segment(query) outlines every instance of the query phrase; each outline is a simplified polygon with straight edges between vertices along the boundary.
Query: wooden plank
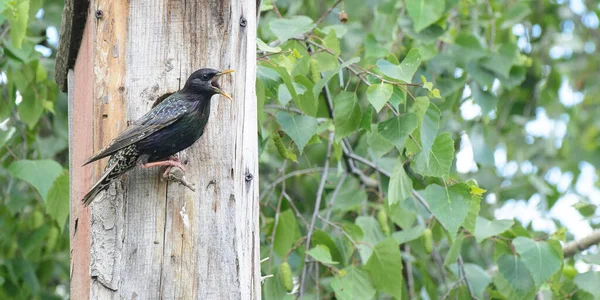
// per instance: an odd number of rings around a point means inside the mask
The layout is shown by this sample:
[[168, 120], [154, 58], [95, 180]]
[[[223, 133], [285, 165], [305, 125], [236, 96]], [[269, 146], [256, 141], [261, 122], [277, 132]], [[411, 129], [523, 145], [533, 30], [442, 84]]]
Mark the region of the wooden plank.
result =
[[90, 233], [89, 228], [90, 218], [89, 211], [82, 206], [80, 200], [91, 186], [91, 178], [92, 168], [88, 166], [82, 169], [81, 162], [93, 153], [92, 136], [93, 109], [92, 105], [93, 93], [93, 38], [91, 34], [92, 25], [89, 19], [86, 25], [81, 46], [78, 50], [78, 59], [71, 74], [68, 85], [69, 89], [69, 131], [70, 137], [69, 142], [70, 164], [70, 194], [71, 198], [70, 213], [70, 244], [71, 262], [70, 266], [71, 282], [71, 299], [88, 299], [90, 295], [90, 278], [89, 274], [90, 256]]
[[[118, 1], [98, 0], [91, 2], [91, 12], [102, 11], [102, 19], [93, 18], [92, 29], [83, 37], [93, 39], [93, 57], [87, 61], [93, 62], [93, 97], [88, 100], [93, 107], [93, 133], [79, 139], [93, 138], [95, 150], [100, 149], [126, 127], [127, 122], [134, 120], [149, 110], [154, 100], [164, 93], [176, 91], [193, 71], [202, 67], [239, 70], [231, 76], [222, 79], [221, 86], [235, 98], [234, 102], [215, 96], [212, 103], [211, 119], [201, 140], [179, 156], [187, 166], [186, 178], [198, 188], [195, 193], [178, 184], [161, 182], [158, 170], [135, 170], [92, 204], [90, 262], [91, 284], [87, 285], [94, 299], [256, 299], [260, 296], [259, 244], [258, 229], [258, 190], [257, 131], [255, 85], [255, 50], [256, 10], [254, 4], [243, 0], [217, 1], [206, 0], [200, 1]], [[93, 165], [96, 179], [104, 165], [104, 161]], [[84, 159], [73, 156], [74, 168]], [[81, 151], [79, 140], [73, 148], [74, 154]], [[81, 194], [72, 201], [79, 202]]]

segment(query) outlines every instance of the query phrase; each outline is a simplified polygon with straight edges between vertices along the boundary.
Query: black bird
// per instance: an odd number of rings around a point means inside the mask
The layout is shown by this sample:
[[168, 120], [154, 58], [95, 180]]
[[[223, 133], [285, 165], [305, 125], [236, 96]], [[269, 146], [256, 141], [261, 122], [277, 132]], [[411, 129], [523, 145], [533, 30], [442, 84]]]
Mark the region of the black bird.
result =
[[200, 138], [208, 121], [210, 112], [210, 101], [213, 95], [220, 94], [232, 101], [232, 98], [219, 87], [218, 80], [220, 76], [233, 72], [233, 70], [218, 71], [207, 67], [196, 71], [188, 78], [183, 88], [164, 99], [143, 116], [136, 121], [117, 137], [106, 147], [85, 161], [83, 166], [107, 156], [111, 156], [102, 176], [82, 200], [85, 206], [89, 205], [100, 192], [107, 189], [112, 181], [137, 165], [145, 168], [157, 166], [177, 167], [184, 171], [184, 167], [173, 155], [189, 147]]

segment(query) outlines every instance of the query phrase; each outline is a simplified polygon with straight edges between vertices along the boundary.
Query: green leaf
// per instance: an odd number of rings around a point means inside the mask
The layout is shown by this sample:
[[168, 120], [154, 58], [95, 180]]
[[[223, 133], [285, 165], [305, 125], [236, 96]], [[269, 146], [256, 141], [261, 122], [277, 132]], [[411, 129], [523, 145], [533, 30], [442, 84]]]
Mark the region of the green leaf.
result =
[[2, 148], [12, 137], [16, 131], [15, 127], [9, 127], [8, 130], [4, 131], [0, 129], [0, 148]]
[[486, 116], [495, 109], [498, 101], [497, 97], [488, 91], [483, 91], [479, 86], [479, 85], [474, 82], [470, 85], [474, 101], [477, 104], [481, 107], [481, 115]]
[[417, 239], [421, 236], [422, 236], [425, 229], [426, 228], [422, 225], [418, 225], [405, 230], [394, 232], [392, 236], [399, 244], [403, 244]]
[[360, 61], [360, 57], [355, 57], [348, 60], [344, 63], [338, 66], [338, 67], [331, 71], [324, 73], [322, 78], [316, 83], [315, 84], [313, 88], [313, 94], [317, 97], [320, 95], [321, 91], [324, 87], [334, 76], [338, 74], [340, 70]]
[[[318, 71], [323, 72], [325, 72], [333, 70], [339, 65], [337, 60], [334, 56], [327, 52], [319, 52], [315, 54], [313, 54], [311, 59], [314, 59], [315, 62], [317, 67], [318, 67]], [[317, 81], [320, 80], [320, 74], [319, 77], [315, 82], [319, 82]]]
[[504, 232], [512, 227], [514, 223], [514, 220], [494, 220], [490, 221], [485, 218], [481, 217], [477, 217], [474, 235], [478, 243], [482, 242], [484, 240], [489, 237], [498, 235]]
[[269, 23], [269, 27], [273, 33], [278, 39], [282, 43], [286, 41], [291, 38], [293, 38], [312, 30], [315, 26], [311, 18], [304, 16], [295, 16], [288, 19], [274, 19]]
[[445, 132], [437, 136], [431, 149], [429, 152], [422, 151], [417, 154], [417, 157], [413, 165], [414, 171], [424, 176], [442, 177], [447, 178], [451, 167], [454, 156], [454, 142], [451, 137], [451, 133]]
[[[346, 212], [351, 211], [356, 211], [360, 208], [360, 204], [367, 200], [367, 195], [364, 189], [360, 188], [360, 185], [357, 178], [347, 178], [343, 184], [338, 194], [333, 207], [334, 211]], [[327, 195], [326, 200], [329, 202], [332, 196], [332, 193]]]
[[10, 164], [7, 169], [12, 176], [26, 181], [36, 188], [46, 203], [48, 192], [57, 177], [59, 177], [63, 170], [62, 166], [54, 160], [19, 160]]
[[292, 98], [292, 97], [285, 83], [282, 83], [278, 88], [278, 95], [277, 99], [280, 104], [284, 106], [286, 106]]
[[46, 212], [58, 223], [61, 233], [64, 228], [69, 212], [70, 203], [69, 200], [69, 174], [63, 171], [63, 174], [57, 178], [49, 189], [46, 204]]
[[331, 255], [332, 260], [337, 261], [342, 261], [342, 257], [340, 252], [333, 239], [326, 232], [319, 229], [316, 229], [313, 233], [311, 239], [311, 245], [322, 245], [327, 247]]
[[412, 19], [415, 32], [419, 32], [431, 25], [440, 19], [445, 9], [445, 0], [406, 0], [406, 6], [408, 13]]
[[409, 135], [417, 126], [417, 116], [413, 113], [408, 113], [392, 118], [382, 122], [378, 126], [378, 130], [381, 135], [390, 142], [401, 152], [404, 147], [405, 142]]
[[295, 143], [299, 150], [301, 154], [305, 146], [314, 134], [316, 133], [318, 124], [316, 119], [312, 117], [308, 116], [296, 115], [292, 115], [285, 112], [280, 111], [277, 115], [277, 119], [283, 130]]
[[476, 225], [476, 220], [478, 216], [480, 209], [481, 196], [474, 196], [473, 193], [473, 186], [469, 186], [470, 188], [471, 200], [469, 210], [467, 216], [463, 222], [462, 226], [467, 230], [472, 233], [475, 231]]
[[412, 78], [416, 72], [421, 62], [421, 56], [418, 49], [412, 48], [408, 53], [400, 65], [396, 65], [386, 60], [381, 59], [377, 61], [377, 65], [382, 73], [387, 76], [408, 83], [412, 83]]
[[366, 300], [374, 298], [376, 291], [369, 279], [369, 274], [364, 270], [358, 267], [352, 266], [341, 271], [331, 282], [331, 287], [335, 293], [336, 299], [343, 300], [365, 299]]
[[362, 115], [360, 107], [355, 93], [341, 91], [334, 99], [334, 113], [335, 135], [336, 142], [339, 142], [343, 138], [357, 131], [360, 125]]
[[277, 53], [282, 51], [281, 47], [272, 47], [267, 44], [259, 38], [257, 38], [256, 43], [257, 41], [257, 46], [259, 50], [271, 53]]
[[[339, 41], [334, 30], [330, 30], [323, 40], [324, 44], [324, 46], [330, 50], [337, 55], [340, 55], [341, 52], [340, 49]], [[333, 59], [337, 60], [337, 57]]]
[[308, 251], [307, 254], [314, 258], [316, 260], [324, 264], [337, 264], [340, 262], [334, 261], [333, 262], [330, 251], [328, 247], [324, 245], [317, 245]]
[[517, 2], [516, 4], [509, 9], [505, 10], [502, 16], [503, 16], [501, 22], [500, 29], [506, 29], [511, 28], [522, 20], [532, 12], [528, 4], [528, 3], [521, 2]]
[[295, 88], [298, 92], [298, 98], [294, 99], [297, 106], [304, 112], [308, 115], [315, 117], [317, 113], [318, 107], [318, 98], [313, 93], [313, 84], [308, 78], [303, 75], [299, 75], [295, 77], [295, 81], [293, 84]]
[[371, 124], [373, 112], [373, 110], [371, 107], [367, 107], [365, 111], [365, 112], [362, 113], [361, 121], [360, 122], [359, 129], [362, 129], [368, 132], [370, 132], [372, 128], [372, 124]]
[[26, 123], [30, 129], [34, 127], [37, 123], [42, 115], [44, 110], [42, 103], [42, 99], [38, 99], [34, 93], [32, 88], [22, 92], [22, 101], [17, 108], [19, 113], [19, 117], [22, 121]]
[[421, 124], [426, 113], [430, 105], [430, 101], [428, 97], [425, 96], [415, 97], [414, 102], [415, 102], [411, 109], [412, 112], [416, 113], [416, 114], [418, 118], [418, 123]]
[[358, 245], [359, 249], [359, 253], [362, 261], [367, 262], [372, 253], [374, 246], [384, 239], [384, 236], [380, 228], [378, 221], [374, 217], [368, 216], [360, 216], [356, 218], [355, 222], [361, 229], [363, 233], [363, 238], [361, 242], [364, 242]]
[[463, 233], [459, 233], [459, 234], [453, 242], [452, 240], [452, 244], [444, 261], [443, 265], [445, 266], [449, 266], [457, 262], [459, 255], [461, 254], [462, 246], [464, 239], [464, 235]]
[[467, 184], [461, 183], [449, 187], [446, 189], [438, 185], [434, 184], [429, 185], [421, 194], [422, 196], [429, 205], [431, 210], [436, 218], [448, 231], [453, 238], [467, 215], [469, 209], [471, 196]]
[[[484, 166], [494, 166], [495, 162], [494, 155], [494, 148], [486, 141], [486, 129], [484, 124], [477, 124], [472, 127], [468, 135], [473, 149], [474, 160], [478, 163]], [[487, 140], [490, 140], [489, 134]]]
[[289, 209], [281, 213], [280, 213], [278, 222], [273, 243], [273, 248], [276, 253], [282, 258], [286, 256], [287, 251], [293, 246], [296, 240], [300, 235], [296, 219], [293, 210]]
[[388, 205], [392, 206], [396, 203], [400, 202], [412, 196], [413, 183], [405, 171], [403, 162], [400, 158], [396, 163], [389, 182], [388, 191]]
[[420, 136], [421, 146], [424, 152], [429, 152], [435, 141], [439, 127], [439, 125], [441, 114], [440, 110], [433, 104], [430, 104], [423, 117], [420, 127]]
[[10, 24], [10, 30], [11, 40], [13, 47], [17, 48], [21, 48], [23, 40], [24, 40], [26, 33], [29, 15], [29, 7], [30, 1], [26, 0], [18, 0], [13, 6], [6, 9], [3, 14], [8, 20]]
[[[484, 299], [484, 294], [485, 290], [490, 283], [491, 279], [487, 272], [478, 265], [471, 263], [465, 263], [464, 268], [465, 274], [475, 296], [479, 299]], [[452, 272], [458, 277], [460, 273], [458, 269], [458, 265], [454, 264], [449, 267]]]
[[371, 124], [371, 130], [367, 136], [367, 142], [369, 146], [369, 151], [376, 159], [381, 157], [387, 153], [394, 148], [393, 144], [382, 136], [378, 131], [378, 124]]
[[593, 295], [596, 299], [600, 298], [600, 284], [598, 284], [600, 281], [600, 272], [594, 271], [590, 271], [576, 275], [573, 281], [579, 288]]
[[499, 272], [519, 297], [517, 298], [521, 299], [531, 291], [535, 289], [534, 282], [525, 264], [516, 256], [504, 253], [500, 256], [497, 261]]
[[382, 109], [391, 97], [393, 93], [393, 86], [382, 82], [381, 84], [374, 84], [368, 87], [366, 93], [367, 98], [378, 113]]
[[402, 298], [403, 277], [402, 270], [402, 257], [399, 248], [399, 243], [393, 238], [389, 237], [376, 245], [371, 256], [365, 266], [370, 275], [373, 284], [377, 290], [387, 293], [398, 299]]
[[531, 239], [523, 237], [517, 237], [512, 242], [522, 262], [526, 265], [530, 272], [537, 288], [539, 287], [555, 273], [560, 269], [563, 259], [562, 253], [558, 253], [549, 243], [542, 241], [535, 241]]

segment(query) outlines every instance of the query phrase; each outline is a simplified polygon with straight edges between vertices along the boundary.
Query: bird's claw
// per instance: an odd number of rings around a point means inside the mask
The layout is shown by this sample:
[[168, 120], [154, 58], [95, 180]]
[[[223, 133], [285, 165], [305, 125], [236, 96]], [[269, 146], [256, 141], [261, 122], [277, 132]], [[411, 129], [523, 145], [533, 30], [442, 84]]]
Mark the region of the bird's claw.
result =
[[184, 170], [178, 167], [174, 167], [168, 166], [162, 176], [164, 178], [168, 180], [168, 181], [172, 181], [177, 182], [190, 189], [191, 191], [195, 192], [194, 184], [187, 181], [185, 177]]

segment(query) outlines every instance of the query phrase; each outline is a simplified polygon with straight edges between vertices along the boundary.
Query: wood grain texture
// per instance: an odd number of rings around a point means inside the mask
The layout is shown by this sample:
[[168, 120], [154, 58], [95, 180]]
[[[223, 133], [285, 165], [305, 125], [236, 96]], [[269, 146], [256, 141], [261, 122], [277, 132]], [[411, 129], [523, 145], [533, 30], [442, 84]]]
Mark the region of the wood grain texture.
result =
[[[194, 70], [204, 67], [238, 70], [232, 75], [221, 78], [221, 86], [234, 97], [233, 103], [220, 96], [213, 96], [210, 120], [201, 139], [193, 146], [180, 154], [180, 158], [186, 165], [186, 178], [196, 186], [196, 193], [175, 183], [161, 182], [159, 169], [136, 169], [92, 203], [90, 229], [91, 237], [89, 299], [260, 299], [260, 276], [259, 255], [257, 126], [255, 84], [255, 68], [256, 10], [255, 3], [241, 0], [163, 1], [119, 1], [97, 0], [91, 2], [88, 18], [92, 28], [83, 37], [93, 40], [93, 98], [88, 100], [93, 108], [93, 134], [78, 139], [93, 140], [94, 151], [100, 149], [126, 127], [127, 123], [138, 118], [150, 109], [154, 100], [165, 93], [177, 91]], [[84, 152], [79, 141], [74, 138], [72, 166], [77, 170], [85, 157], [74, 154]], [[106, 160], [94, 164], [94, 179], [98, 178]], [[82, 194], [73, 194], [72, 206], [77, 206]], [[97, 20], [93, 13], [102, 9], [103, 17]]]
[[92, 154], [93, 150], [92, 140], [93, 116], [93, 93], [94, 79], [93, 57], [94, 49], [91, 31], [93, 24], [88, 19], [85, 29], [78, 55], [79, 58], [74, 65], [74, 71], [70, 71], [69, 82], [69, 119], [70, 189], [70, 247], [71, 259], [70, 263], [71, 285], [71, 299], [88, 299], [90, 295], [90, 233], [89, 229], [90, 219], [89, 210], [84, 208], [80, 200], [92, 185], [91, 178], [92, 170], [90, 166], [82, 168], [80, 162]]

